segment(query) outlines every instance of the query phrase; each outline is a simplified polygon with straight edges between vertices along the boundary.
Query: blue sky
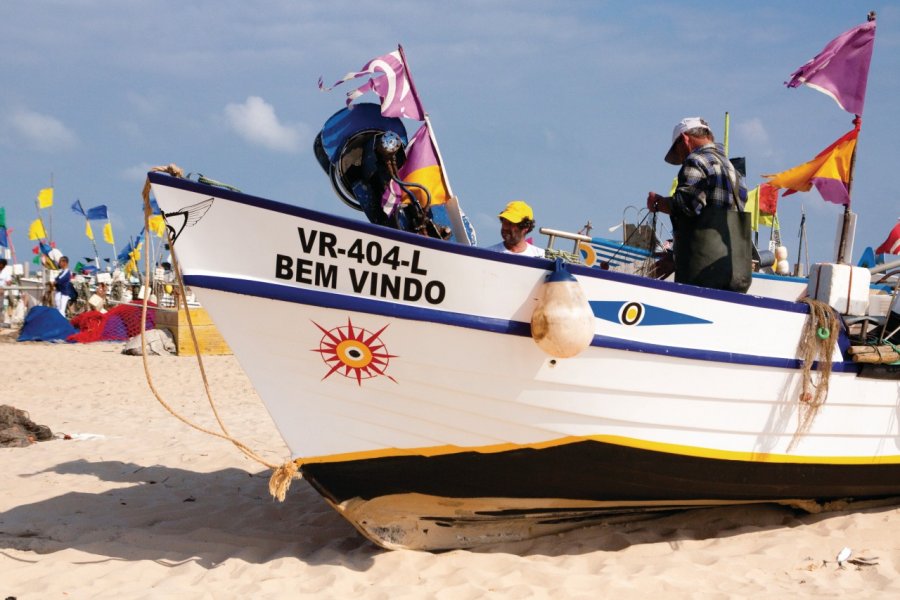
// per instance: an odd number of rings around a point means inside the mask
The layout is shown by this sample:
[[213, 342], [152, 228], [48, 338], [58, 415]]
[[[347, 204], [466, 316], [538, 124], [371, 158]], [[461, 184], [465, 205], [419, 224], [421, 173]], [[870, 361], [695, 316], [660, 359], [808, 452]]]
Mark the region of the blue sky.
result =
[[[677, 169], [663, 162], [674, 124], [684, 116], [704, 115], [721, 140], [726, 110], [731, 116], [730, 155], [747, 157], [749, 182], [807, 161], [851, 128], [851, 118], [828, 97], [809, 88], [787, 89], [782, 82], [835, 36], [864, 21], [869, 9], [878, 12], [878, 25], [852, 193], [852, 207], [859, 215], [854, 260], [866, 245], [880, 244], [900, 215], [900, 195], [893, 185], [900, 159], [900, 6], [884, 1], [637, 2], [493, 0], [431, 1], [178, 0], [4, 0], [0, 36], [0, 196], [18, 255], [31, 257], [26, 225], [35, 218], [34, 199], [39, 189], [55, 183], [52, 235], [63, 252], [74, 257], [93, 255], [82, 220], [68, 208], [78, 198], [85, 207], [108, 204], [119, 247], [141, 229], [140, 191], [147, 167], [172, 162], [255, 195], [361, 219], [335, 197], [310, 148], [322, 123], [343, 104], [343, 89], [324, 94], [315, 85], [320, 75], [329, 83], [403, 43], [422, 103], [429, 113], [453, 189], [476, 227], [481, 246], [499, 241], [498, 212], [507, 201], [521, 198], [534, 206], [538, 225], [575, 232], [590, 220], [597, 236], [615, 237], [606, 230], [643, 205], [648, 191], [667, 192]], [[780, 200], [779, 213], [791, 262], [795, 261], [801, 206], [807, 211], [811, 261], [830, 260], [842, 207], [824, 203], [815, 191]], [[235, 243], [252, 223], [234, 223]], [[111, 256], [111, 248], [99, 240], [101, 256]]]

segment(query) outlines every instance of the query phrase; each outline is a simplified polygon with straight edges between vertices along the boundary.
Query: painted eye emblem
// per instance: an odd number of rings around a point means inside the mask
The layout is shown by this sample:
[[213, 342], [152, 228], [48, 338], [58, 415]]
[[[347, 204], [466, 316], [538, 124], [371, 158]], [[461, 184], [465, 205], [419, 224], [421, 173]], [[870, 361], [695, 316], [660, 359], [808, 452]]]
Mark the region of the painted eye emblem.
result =
[[631, 326], [638, 325], [643, 319], [645, 312], [644, 306], [640, 303], [636, 302], [628, 302], [623, 305], [618, 314], [619, 322], [624, 325]]
[[335, 355], [340, 362], [349, 367], [356, 369], [363, 369], [369, 366], [373, 359], [373, 353], [369, 346], [358, 340], [352, 339], [348, 339], [339, 343], [333, 350]]
[[386, 373], [391, 357], [396, 359], [396, 355], [389, 354], [379, 336], [386, 329], [388, 325], [373, 333], [363, 328], [353, 326], [352, 322], [348, 319], [347, 325], [327, 330], [317, 323], [313, 322], [323, 334], [318, 347], [310, 350], [320, 354], [324, 362], [329, 368], [328, 372], [323, 376], [323, 380], [336, 373], [357, 381], [359, 386], [364, 379], [371, 379], [382, 375], [397, 383], [395, 379]]

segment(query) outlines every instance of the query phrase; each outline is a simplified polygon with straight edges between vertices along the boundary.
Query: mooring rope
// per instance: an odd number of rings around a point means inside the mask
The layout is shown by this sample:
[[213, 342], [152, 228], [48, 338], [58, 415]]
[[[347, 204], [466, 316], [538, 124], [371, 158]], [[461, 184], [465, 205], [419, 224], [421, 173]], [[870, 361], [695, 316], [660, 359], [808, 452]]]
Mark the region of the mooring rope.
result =
[[[143, 364], [148, 384], [155, 398], [169, 413], [190, 427], [201, 432], [229, 441], [248, 457], [273, 470], [269, 483], [269, 493], [280, 501], [284, 500], [293, 479], [300, 477], [297, 462], [290, 459], [279, 465], [268, 462], [243, 443], [231, 435], [221, 418], [213, 398], [187, 302], [185, 287], [179, 263], [175, 251], [174, 238], [170, 229], [167, 232], [172, 265], [176, 276], [180, 300], [176, 304], [176, 311], [179, 303], [183, 303], [189, 330], [191, 335], [206, 396], [212, 411], [221, 430], [221, 434], [193, 422], [181, 415], [168, 403], [163, 399], [154, 384], [148, 365], [145, 333], [149, 294], [149, 290], [145, 289], [142, 300], [141, 327], [141, 344]], [[149, 197], [150, 191], [149, 178], [145, 183], [143, 191], [145, 231], [149, 231], [149, 219], [151, 212]], [[165, 172], [177, 177], [183, 177], [183, 171], [173, 164], [162, 167], [152, 167], [152, 171]], [[145, 252], [145, 273], [149, 273], [149, 253]]]
[[[826, 401], [832, 368], [832, 357], [839, 331], [839, 324], [834, 311], [827, 303], [809, 298], [800, 300], [809, 306], [809, 310], [798, 346], [798, 358], [802, 361], [798, 427], [788, 447], [788, 451], [792, 450], [803, 436], [808, 432], [817, 414]], [[813, 364], [817, 364], [818, 377], [813, 378]]]

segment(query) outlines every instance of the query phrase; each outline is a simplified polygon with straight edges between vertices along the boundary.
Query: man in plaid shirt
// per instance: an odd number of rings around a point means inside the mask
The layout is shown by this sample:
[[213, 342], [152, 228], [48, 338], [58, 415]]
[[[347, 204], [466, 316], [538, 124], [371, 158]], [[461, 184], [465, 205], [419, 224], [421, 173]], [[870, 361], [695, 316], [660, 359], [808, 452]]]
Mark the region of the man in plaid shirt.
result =
[[[706, 121], [698, 117], [689, 117], [681, 120], [674, 128], [671, 145], [664, 159], [668, 163], [681, 166], [674, 195], [668, 197], [649, 192], [646, 207], [651, 211], [670, 214], [675, 235], [676, 281], [709, 287], [742, 291], [743, 283], [737, 285], [732, 279], [731, 265], [725, 266], [732, 254], [732, 244], [741, 244], [740, 255], [751, 250], [743, 247], [750, 240], [735, 240], [725, 231], [725, 212], [735, 210], [743, 212], [747, 196], [747, 191], [742, 179], [729, 160], [717, 149], [712, 131]], [[689, 252], [703, 255], [696, 259], [686, 256]], [[709, 235], [711, 231], [718, 231], [718, 237]], [[698, 265], [698, 261], [707, 263]]]

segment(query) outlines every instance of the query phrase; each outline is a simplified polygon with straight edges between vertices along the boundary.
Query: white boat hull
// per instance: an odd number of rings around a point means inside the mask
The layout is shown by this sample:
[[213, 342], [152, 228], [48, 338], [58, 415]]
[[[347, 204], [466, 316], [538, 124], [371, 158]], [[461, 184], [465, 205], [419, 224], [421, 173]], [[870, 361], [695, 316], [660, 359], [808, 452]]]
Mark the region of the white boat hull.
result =
[[[447, 548], [552, 531], [618, 512], [726, 503], [883, 496], [900, 494], [900, 381], [867, 377], [835, 347], [828, 399], [806, 432], [799, 432], [801, 365], [796, 353], [808, 312], [806, 304], [704, 289], [580, 267], [571, 267], [596, 316], [593, 344], [573, 359], [546, 356], [530, 338], [529, 324], [551, 261], [512, 257], [338, 218], [151, 173], [155, 197], [179, 235], [175, 247], [187, 280], [249, 375], [307, 479], [364, 533], [386, 547]], [[230, 243], [240, 230], [241, 244]]]

